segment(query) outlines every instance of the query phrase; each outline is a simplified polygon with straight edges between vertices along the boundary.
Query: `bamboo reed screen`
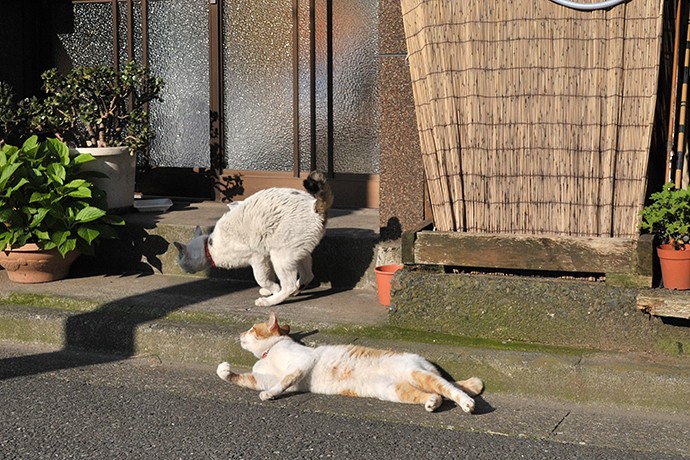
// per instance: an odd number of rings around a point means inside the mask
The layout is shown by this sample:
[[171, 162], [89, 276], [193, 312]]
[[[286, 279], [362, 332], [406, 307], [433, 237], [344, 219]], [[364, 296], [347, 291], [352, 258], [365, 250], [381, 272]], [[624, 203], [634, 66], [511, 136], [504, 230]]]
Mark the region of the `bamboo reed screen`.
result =
[[657, 89], [662, 20], [662, 1], [634, 0], [608, 11], [578, 12], [544, 0], [486, 1], [434, 0], [402, 0], [402, 10], [423, 160], [436, 228], [442, 231], [467, 231], [487, 233], [518, 233], [606, 237], [636, 237], [644, 195]]

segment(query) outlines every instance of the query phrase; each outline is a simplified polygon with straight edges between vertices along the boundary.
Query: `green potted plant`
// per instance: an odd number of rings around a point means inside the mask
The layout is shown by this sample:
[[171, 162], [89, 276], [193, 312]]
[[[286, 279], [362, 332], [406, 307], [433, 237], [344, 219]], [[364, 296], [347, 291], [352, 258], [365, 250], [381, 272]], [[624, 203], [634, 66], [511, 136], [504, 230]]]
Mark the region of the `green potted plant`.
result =
[[15, 103], [13, 91], [10, 85], [5, 82], [0, 81], [0, 148], [7, 143], [12, 143], [16, 144], [27, 138], [37, 131], [32, 131], [30, 124], [30, 118], [33, 116], [30, 111], [40, 110], [35, 103], [28, 99], [18, 104]]
[[[148, 104], [154, 100], [160, 100], [160, 92], [164, 85], [162, 79], [152, 76], [148, 68], [132, 60], [119, 71], [110, 66], [79, 66], [62, 76], [55, 68], [42, 73], [44, 98], [34, 97], [20, 101], [13, 115], [5, 116], [15, 127], [24, 128], [32, 133], [40, 133], [56, 137], [82, 153], [89, 153], [98, 159], [88, 167], [105, 174], [109, 178], [95, 179], [95, 183], [105, 191], [109, 208], [126, 208], [133, 204], [136, 164], [136, 155], [146, 153], [153, 135], [149, 123]], [[0, 138], [2, 134], [3, 93], [0, 87]], [[4, 132], [12, 132], [11, 126], [4, 126]]]
[[[94, 174], [82, 169], [82, 165], [94, 160], [90, 154], [71, 155], [67, 145], [53, 137], [39, 143], [37, 136], [30, 136], [20, 148], [7, 144], [0, 149], [0, 264], [6, 269], [11, 280], [19, 282], [44, 282], [63, 278], [67, 275], [69, 267], [79, 254], [93, 255], [93, 245], [103, 238], [113, 238], [117, 236], [113, 226], [125, 225], [121, 217], [108, 214], [104, 208], [104, 194], [88, 180]], [[40, 261], [35, 268], [34, 260]]]
[[657, 251], [660, 261], [664, 287], [671, 289], [690, 289], [690, 250], [685, 246], [690, 240], [690, 189], [676, 189], [673, 182], [666, 183], [662, 190], [651, 195], [649, 204], [644, 207], [641, 212], [642, 219], [640, 228], [657, 236], [659, 244]]

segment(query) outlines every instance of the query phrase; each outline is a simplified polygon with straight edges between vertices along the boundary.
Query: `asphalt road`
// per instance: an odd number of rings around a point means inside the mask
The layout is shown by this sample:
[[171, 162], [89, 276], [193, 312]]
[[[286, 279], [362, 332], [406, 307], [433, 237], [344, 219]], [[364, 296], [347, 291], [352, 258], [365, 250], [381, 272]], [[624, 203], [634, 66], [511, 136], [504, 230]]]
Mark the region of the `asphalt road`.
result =
[[69, 458], [116, 459], [266, 459], [331, 458], [354, 459], [610, 459], [667, 459], [688, 456], [688, 416], [675, 414], [652, 414], [597, 408], [578, 408], [486, 394], [479, 404], [478, 414], [468, 416], [448, 402], [439, 413], [427, 414], [423, 408], [364, 399], [301, 394], [261, 403], [256, 392], [235, 387], [216, 378], [214, 365], [187, 366], [163, 364], [154, 356], [122, 360], [111, 357], [0, 343], [0, 459], [65, 459]]

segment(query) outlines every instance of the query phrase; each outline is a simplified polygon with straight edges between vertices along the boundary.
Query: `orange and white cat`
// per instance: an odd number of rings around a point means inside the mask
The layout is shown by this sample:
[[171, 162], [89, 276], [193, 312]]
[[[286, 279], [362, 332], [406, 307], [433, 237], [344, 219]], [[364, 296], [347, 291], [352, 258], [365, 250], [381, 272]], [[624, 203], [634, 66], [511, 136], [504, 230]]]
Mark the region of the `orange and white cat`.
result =
[[428, 412], [434, 411], [442, 404], [442, 396], [452, 400], [465, 412], [472, 413], [475, 405], [474, 397], [483, 392], [483, 382], [477, 377], [454, 383], [445, 380], [434, 365], [419, 355], [388, 351], [352, 345], [329, 345], [312, 348], [293, 341], [289, 336], [289, 326], [280, 326], [274, 313], [270, 313], [268, 322], [256, 324], [239, 336], [242, 348], [253, 353], [258, 359], [250, 373], [233, 374], [227, 361], [219, 364], [217, 371], [218, 377], [237, 385], [261, 391], [260, 396], [262, 400], [273, 399], [286, 392], [306, 392], [377, 398], [386, 401], [423, 404]]

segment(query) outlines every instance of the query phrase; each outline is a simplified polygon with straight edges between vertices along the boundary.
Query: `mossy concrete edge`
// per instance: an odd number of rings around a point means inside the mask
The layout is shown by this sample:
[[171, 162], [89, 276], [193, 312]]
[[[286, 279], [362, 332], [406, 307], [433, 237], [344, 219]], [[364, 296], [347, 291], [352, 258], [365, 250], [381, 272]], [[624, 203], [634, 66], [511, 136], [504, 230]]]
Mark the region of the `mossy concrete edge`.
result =
[[[457, 380], [474, 374], [486, 381], [487, 395], [499, 393], [591, 404], [598, 404], [690, 413], [690, 388], [686, 384], [690, 379], [690, 368], [684, 359], [670, 357], [660, 361], [639, 355], [601, 352], [567, 353], [498, 349], [376, 338], [364, 329], [355, 327], [331, 331], [316, 331], [302, 337], [306, 345], [351, 343], [420, 354], [436, 364], [447, 374]], [[0, 307], [0, 340], [58, 345], [122, 355], [123, 359], [134, 356], [153, 355], [165, 362], [208, 364], [209, 373], [213, 373], [218, 362], [227, 361], [239, 368], [250, 367], [256, 359], [239, 346], [238, 332], [246, 329], [246, 323], [229, 320], [222, 325], [206, 321], [159, 319], [143, 322], [128, 322], [121, 313], [110, 313], [94, 316], [69, 310], [2, 303]]]
[[392, 287], [392, 313], [389, 317], [389, 323], [401, 328], [503, 341], [537, 343], [546, 345], [623, 352], [639, 352], [690, 357], [690, 327], [669, 324], [662, 319], [644, 314], [636, 309], [637, 288], [612, 287], [600, 282], [515, 276], [498, 276], [475, 274], [450, 274], [407, 268], [394, 276]]

